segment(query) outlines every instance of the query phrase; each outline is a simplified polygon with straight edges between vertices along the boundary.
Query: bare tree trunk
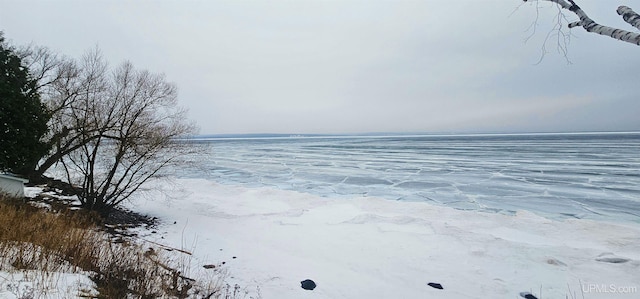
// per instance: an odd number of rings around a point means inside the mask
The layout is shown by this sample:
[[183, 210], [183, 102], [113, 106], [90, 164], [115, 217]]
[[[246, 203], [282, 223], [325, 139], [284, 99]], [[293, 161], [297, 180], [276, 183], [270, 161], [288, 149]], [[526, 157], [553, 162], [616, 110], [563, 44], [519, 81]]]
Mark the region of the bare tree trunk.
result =
[[[623, 41], [638, 45], [640, 45], [640, 33], [637, 33], [625, 30], [602, 25], [598, 24], [593, 20], [572, 0], [544, 0], [556, 3], [561, 7], [574, 13], [580, 18], [580, 21], [573, 22], [569, 24], [569, 28], [577, 27], [578, 26], [583, 27], [586, 31], [595, 33]], [[636, 13], [628, 7], [620, 6], [617, 11], [619, 15], [622, 15], [624, 20], [628, 23], [637, 28], [640, 26], [640, 19]], [[530, 0], [522, 0], [526, 2]]]

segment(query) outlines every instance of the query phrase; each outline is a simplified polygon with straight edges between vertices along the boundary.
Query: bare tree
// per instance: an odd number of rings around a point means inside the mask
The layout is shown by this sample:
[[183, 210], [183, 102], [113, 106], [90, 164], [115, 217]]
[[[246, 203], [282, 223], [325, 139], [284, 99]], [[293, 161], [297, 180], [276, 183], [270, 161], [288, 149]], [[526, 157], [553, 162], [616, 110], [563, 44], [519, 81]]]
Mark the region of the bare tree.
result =
[[58, 113], [59, 124], [67, 123], [73, 130], [73, 146], [68, 148], [69, 152], [61, 158], [69, 182], [80, 187], [78, 196], [83, 206], [106, 215], [113, 208], [125, 200], [151, 178], [159, 176], [162, 169], [178, 160], [184, 153], [184, 148], [176, 139], [195, 132], [195, 127], [185, 121], [185, 112], [177, 107], [177, 90], [173, 84], [166, 82], [164, 76], [134, 69], [131, 63], [126, 62], [111, 71], [97, 51], [85, 56], [81, 70], [83, 80], [79, 90], [73, 92], [75, 97], [67, 107]]
[[98, 49], [88, 52], [78, 61], [56, 55], [46, 48], [31, 46], [22, 50], [22, 55], [32, 71], [32, 76], [38, 80], [38, 89], [52, 116], [49, 122], [49, 133], [46, 137], [51, 149], [34, 170], [31, 179], [37, 181], [49, 169], [57, 163], [61, 164], [69, 183], [78, 187], [76, 193], [83, 206], [106, 215], [150, 179], [161, 175], [166, 166], [176, 163], [189, 149], [176, 139], [195, 133], [195, 127], [186, 121], [185, 112], [177, 106], [177, 88], [160, 75], [136, 69], [128, 61], [113, 69], [109, 67]]
[[[568, 28], [579, 27], [583, 27], [587, 32], [591, 32], [634, 44], [640, 45], [640, 33], [625, 30], [602, 25], [598, 24], [592, 19], [572, 0], [542, 0], [558, 4], [561, 8], [572, 12], [579, 17], [579, 21], [572, 22], [568, 24]], [[640, 16], [630, 8], [625, 6], [618, 6], [617, 13], [622, 17], [624, 21], [636, 28], [640, 29]], [[525, 3], [531, 0], [523, 0]]]
[[29, 68], [32, 76], [38, 81], [37, 90], [52, 116], [49, 122], [49, 132], [45, 137], [50, 149], [47, 155], [43, 157], [29, 176], [31, 182], [38, 182], [42, 180], [43, 174], [66, 155], [82, 146], [82, 135], [87, 133], [87, 129], [71, 114], [78, 102], [85, 100], [90, 94], [96, 94], [104, 86], [105, 65], [101, 65], [98, 60], [99, 54], [97, 50], [86, 55], [80, 63], [68, 58], [57, 55], [47, 48], [31, 45], [21, 49], [21, 55]]

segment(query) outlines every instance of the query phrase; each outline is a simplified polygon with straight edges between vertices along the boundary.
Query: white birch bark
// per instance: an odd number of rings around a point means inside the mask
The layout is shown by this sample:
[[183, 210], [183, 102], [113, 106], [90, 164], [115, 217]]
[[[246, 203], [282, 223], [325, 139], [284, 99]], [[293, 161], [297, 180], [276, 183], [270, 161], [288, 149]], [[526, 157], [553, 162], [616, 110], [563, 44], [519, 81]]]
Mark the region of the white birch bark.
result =
[[[625, 30], [602, 25], [599, 24], [594, 21], [572, 0], [544, 0], [556, 3], [561, 7], [570, 11], [577, 15], [580, 19], [580, 21], [573, 22], [569, 24], [569, 28], [580, 26], [583, 27], [586, 31], [608, 36], [612, 38], [638, 45], [640, 46], [640, 33], [637, 33]], [[624, 20], [635, 27], [640, 24], [640, 18], [636, 17], [639, 16], [629, 8], [628, 10], [623, 9], [623, 13], [620, 13], [621, 6], [618, 10], [618, 14], [623, 15]], [[626, 19], [624, 13], [628, 13]], [[526, 2], [529, 0], [524, 0], [522, 1]], [[632, 14], [628, 14], [630, 10]]]
[[637, 28], [640, 29], [640, 15], [639, 15], [630, 8], [626, 6], [619, 6], [617, 10], [617, 13], [622, 16], [624, 21], [628, 23], [632, 26]]

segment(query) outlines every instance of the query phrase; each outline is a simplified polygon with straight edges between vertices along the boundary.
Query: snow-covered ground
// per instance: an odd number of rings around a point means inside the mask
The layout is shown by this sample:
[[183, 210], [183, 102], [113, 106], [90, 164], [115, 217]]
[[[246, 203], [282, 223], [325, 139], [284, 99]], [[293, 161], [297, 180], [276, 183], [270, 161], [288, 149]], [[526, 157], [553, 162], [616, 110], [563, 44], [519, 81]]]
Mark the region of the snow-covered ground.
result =
[[45, 276], [41, 275], [41, 271], [18, 270], [20, 271], [0, 271], [0, 298], [7, 299], [18, 299], [37, 298], [44, 299], [77, 298], [80, 291], [86, 294], [98, 294], [93, 290], [94, 284], [86, 274], [78, 273], [73, 273], [51, 272]]
[[[636, 298], [640, 295], [640, 225], [625, 222], [613, 223], [582, 219], [552, 220], [524, 211], [511, 215], [461, 210], [419, 202], [403, 202], [371, 197], [345, 198], [328, 198], [310, 194], [264, 187], [253, 188], [219, 184], [205, 179], [175, 179], [172, 183], [157, 182], [157, 191], [137, 196], [130, 208], [160, 218], [162, 222], [155, 233], [141, 232], [144, 239], [193, 252], [192, 265], [193, 273], [205, 271], [203, 265], [224, 263], [229, 272], [228, 283], [241, 285], [253, 295], [259, 294], [264, 298], [520, 298], [520, 292], [530, 292], [541, 298]], [[300, 282], [306, 279], [313, 279], [318, 287], [312, 291], [301, 289]], [[430, 287], [430, 282], [442, 284], [443, 290]]]

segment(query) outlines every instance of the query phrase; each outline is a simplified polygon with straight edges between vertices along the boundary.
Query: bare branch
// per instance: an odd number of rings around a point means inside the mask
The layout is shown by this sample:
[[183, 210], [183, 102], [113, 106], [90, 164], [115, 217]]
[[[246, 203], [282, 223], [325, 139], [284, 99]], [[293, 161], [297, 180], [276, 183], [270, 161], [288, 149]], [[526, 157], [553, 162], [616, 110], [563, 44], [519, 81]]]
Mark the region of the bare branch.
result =
[[622, 16], [624, 21], [628, 23], [632, 26], [637, 28], [640, 29], [640, 15], [639, 15], [630, 8], [626, 6], [619, 6], [617, 10], [617, 13]]
[[[563, 9], [568, 10], [572, 12], [579, 17], [580, 20], [569, 24], [569, 28], [571, 28], [579, 26], [584, 28], [587, 32], [591, 32], [606, 36], [623, 41], [638, 45], [640, 45], [640, 33], [637, 33], [598, 24], [593, 20], [572, 0], [544, 0], [556, 3]], [[623, 15], [626, 21], [636, 27], [640, 21], [637, 17], [637, 14], [630, 9], [627, 10], [623, 8], [621, 13], [621, 8], [618, 8], [618, 14]], [[524, 0], [522, 1], [526, 2], [529, 0]]]

